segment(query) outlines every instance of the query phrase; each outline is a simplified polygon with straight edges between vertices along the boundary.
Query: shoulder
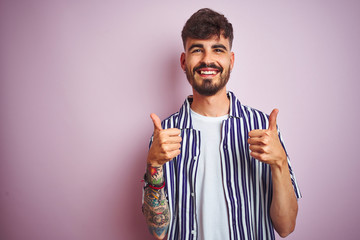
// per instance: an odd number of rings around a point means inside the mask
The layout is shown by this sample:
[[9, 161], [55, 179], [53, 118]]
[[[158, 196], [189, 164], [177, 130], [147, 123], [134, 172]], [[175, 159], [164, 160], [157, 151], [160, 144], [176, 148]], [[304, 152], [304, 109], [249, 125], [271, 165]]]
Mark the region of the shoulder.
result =
[[162, 124], [162, 128], [165, 129], [170, 128], [174, 128], [177, 124], [179, 117], [179, 112], [178, 112], [171, 114], [171, 115], [163, 120], [161, 124]]
[[250, 118], [261, 116], [262, 117], [268, 118], [269, 116], [268, 114], [264, 113], [264, 112], [249, 106], [245, 105], [240, 105], [242, 111], [246, 118], [247, 115]]
[[250, 120], [254, 118], [255, 117], [259, 117], [268, 118], [268, 115], [263, 112], [259, 110], [254, 108], [247, 105], [242, 104], [238, 98], [237, 98], [233, 92], [229, 91], [228, 94], [228, 95], [230, 98], [231, 103], [230, 108], [230, 113], [232, 116], [239, 117], [243, 117], [245, 121], [246, 120]]
[[268, 121], [269, 115], [265, 113], [264, 112], [249, 106], [245, 105], [241, 105], [241, 110], [243, 114], [242, 114], [244, 121], [248, 126], [251, 130], [254, 129], [266, 129], [268, 126]]

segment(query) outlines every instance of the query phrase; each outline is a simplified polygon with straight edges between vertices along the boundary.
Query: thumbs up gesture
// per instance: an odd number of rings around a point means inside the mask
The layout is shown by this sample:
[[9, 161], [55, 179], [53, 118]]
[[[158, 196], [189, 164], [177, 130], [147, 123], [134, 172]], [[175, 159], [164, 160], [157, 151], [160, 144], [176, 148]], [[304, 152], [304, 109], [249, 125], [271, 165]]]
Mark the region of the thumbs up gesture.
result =
[[268, 129], [261, 129], [253, 130], [249, 132], [249, 136], [248, 143], [250, 144], [251, 156], [261, 161], [271, 165], [283, 166], [283, 164], [287, 163], [287, 159], [285, 151], [280, 141], [277, 130], [276, 118], [279, 111], [278, 109], [274, 109], [271, 113], [269, 117], [269, 125]]
[[152, 113], [150, 116], [153, 122], [154, 126], [154, 131], [152, 144], [149, 150], [147, 161], [147, 163], [154, 167], [162, 166], [165, 163], [169, 161], [175, 157], [180, 154], [180, 150], [182, 138], [179, 136], [181, 132], [179, 129], [175, 128], [166, 129], [162, 129], [161, 122], [159, 118], [156, 114]]

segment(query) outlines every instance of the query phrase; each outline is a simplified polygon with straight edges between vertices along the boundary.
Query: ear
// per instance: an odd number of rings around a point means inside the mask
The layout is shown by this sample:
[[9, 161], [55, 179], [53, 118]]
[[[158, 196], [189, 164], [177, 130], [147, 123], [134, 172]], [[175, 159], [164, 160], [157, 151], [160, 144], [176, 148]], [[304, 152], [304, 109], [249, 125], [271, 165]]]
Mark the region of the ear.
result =
[[234, 54], [234, 52], [229, 53], [231, 54], [230, 59], [231, 57], [230, 70], [232, 70], [233, 69], [235, 57]]
[[185, 54], [184, 51], [181, 55], [180, 60], [181, 67], [183, 70], [184, 72], [186, 70], [185, 59]]

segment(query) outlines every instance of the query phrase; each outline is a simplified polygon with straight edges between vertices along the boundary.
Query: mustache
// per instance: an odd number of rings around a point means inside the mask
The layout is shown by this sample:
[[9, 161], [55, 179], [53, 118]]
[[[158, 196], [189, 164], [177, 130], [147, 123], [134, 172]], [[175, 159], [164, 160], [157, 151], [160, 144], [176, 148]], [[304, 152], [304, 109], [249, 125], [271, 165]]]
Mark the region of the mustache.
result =
[[200, 69], [203, 68], [213, 68], [219, 70], [221, 74], [223, 72], [223, 68], [221, 66], [217, 66], [213, 63], [209, 64], [202, 63], [198, 66], [193, 68], [193, 73], [194, 73]]

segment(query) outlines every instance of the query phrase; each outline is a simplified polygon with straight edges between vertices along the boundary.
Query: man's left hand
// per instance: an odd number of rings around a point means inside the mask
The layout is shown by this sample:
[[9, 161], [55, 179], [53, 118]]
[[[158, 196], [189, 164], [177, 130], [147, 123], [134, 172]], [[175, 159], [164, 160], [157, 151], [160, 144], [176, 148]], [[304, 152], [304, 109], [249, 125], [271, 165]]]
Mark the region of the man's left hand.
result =
[[250, 144], [251, 156], [265, 163], [272, 165], [276, 165], [280, 167], [284, 165], [287, 161], [286, 153], [281, 143], [278, 135], [276, 119], [279, 111], [278, 109], [274, 109], [271, 113], [269, 117], [269, 125], [268, 129], [259, 129], [253, 130], [249, 132], [249, 136], [248, 143]]

